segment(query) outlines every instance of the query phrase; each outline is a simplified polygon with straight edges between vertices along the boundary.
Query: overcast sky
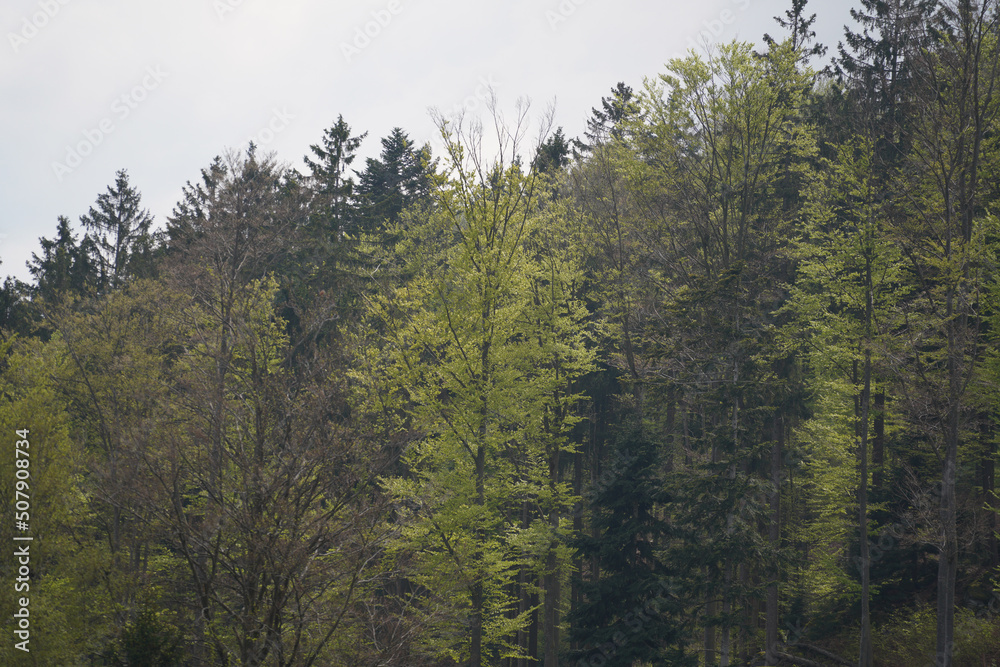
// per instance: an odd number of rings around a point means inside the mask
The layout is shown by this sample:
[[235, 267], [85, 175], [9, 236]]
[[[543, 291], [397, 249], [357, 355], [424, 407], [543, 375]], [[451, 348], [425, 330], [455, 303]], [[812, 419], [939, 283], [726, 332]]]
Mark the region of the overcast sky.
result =
[[[354, 168], [363, 169], [364, 157], [379, 155], [380, 139], [398, 125], [417, 143], [438, 143], [429, 108], [436, 107], [447, 114], [464, 107], [472, 114], [482, 113], [485, 85], [492, 85], [503, 108], [511, 109], [518, 97], [529, 97], [536, 120], [555, 101], [555, 122], [570, 136], [580, 135], [590, 112], [619, 80], [640, 89], [643, 79], [663, 72], [665, 62], [707, 39], [759, 41], [764, 32], [782, 35], [771, 17], [786, 11], [791, 0], [411, 0], [333, 1], [279, 0], [3, 0], [0, 10], [0, 248], [0, 274], [29, 279], [25, 265], [41, 236], [53, 238], [59, 214], [77, 222], [124, 167], [160, 227], [180, 197], [182, 187], [227, 148], [245, 148], [249, 139], [304, 172], [303, 157], [341, 113], [356, 133], [369, 132]], [[819, 38], [833, 50], [850, 15], [843, 0], [811, 0], [807, 11], [816, 13]]]

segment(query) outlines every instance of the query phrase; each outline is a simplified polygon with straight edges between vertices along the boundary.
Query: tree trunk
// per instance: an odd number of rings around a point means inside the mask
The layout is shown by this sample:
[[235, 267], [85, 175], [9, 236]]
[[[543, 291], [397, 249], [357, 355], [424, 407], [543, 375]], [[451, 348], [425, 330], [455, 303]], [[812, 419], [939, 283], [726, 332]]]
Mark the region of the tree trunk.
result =
[[[984, 443], [984, 453], [982, 459], [982, 491], [984, 504], [996, 505], [995, 486], [995, 465], [996, 447], [991, 428]], [[987, 541], [989, 556], [989, 567], [994, 570], [1000, 566], [1000, 550], [997, 537], [998, 529], [996, 512], [989, 512]]]
[[[519, 569], [518, 582], [518, 614], [523, 614], [531, 608], [531, 601], [526, 589], [531, 577], [529, 568], [523, 563]], [[522, 627], [517, 631], [517, 647], [523, 653], [528, 654], [528, 630]], [[521, 526], [526, 529], [530, 523], [530, 513], [529, 504], [526, 500], [522, 503], [521, 514]], [[518, 667], [529, 667], [532, 661], [528, 658], [521, 658], [516, 661]]]
[[[482, 649], [484, 590], [482, 578], [482, 573], [477, 572], [471, 590], [471, 600], [472, 606], [470, 622], [471, 641], [470, 646], [470, 667], [481, 667], [482, 661]], [[476, 462], [477, 503], [481, 506], [485, 504], [485, 448], [482, 444], [477, 448]], [[483, 556], [481, 548], [484, 537], [477, 531], [476, 538], [478, 542], [477, 551], [474, 556], [474, 562], [478, 564]], [[485, 440], [485, 419], [481, 431], [481, 435]]]
[[[582, 573], [582, 559], [575, 555], [573, 562], [573, 571], [578, 574], [572, 578], [571, 589], [571, 619], [582, 600], [582, 593], [580, 583], [580, 577]], [[583, 455], [579, 448], [573, 456], [574, 471], [573, 492], [575, 497], [580, 498], [582, 493], [582, 481]], [[576, 502], [574, 511], [573, 520], [573, 530], [575, 535], [583, 535], [583, 504], [580, 500]], [[577, 642], [572, 642], [570, 648], [575, 651], [579, 646]]]
[[866, 295], [863, 380], [860, 402], [860, 413], [856, 432], [859, 443], [858, 455], [860, 466], [860, 477], [858, 490], [859, 508], [859, 533], [861, 552], [862, 583], [861, 600], [861, 631], [859, 651], [859, 667], [872, 667], [873, 661], [870, 614], [870, 557], [867, 512], [868, 460], [868, 446], [872, 369], [871, 351], [873, 331], [874, 304], [872, 266], [871, 258], [869, 254], [866, 258], [866, 270], [865, 275]]
[[937, 607], [936, 666], [951, 667], [954, 635], [954, 611], [955, 581], [957, 573], [956, 478], [957, 452], [961, 411], [962, 377], [962, 351], [960, 347], [961, 332], [967, 327], [966, 317], [952, 318], [955, 310], [956, 288], [950, 287], [947, 295], [949, 403], [940, 505], [940, 516], [942, 528], [942, 545], [939, 561], [937, 588]]
[[[544, 626], [545, 642], [544, 663], [545, 667], [554, 667], [558, 665], [559, 635], [560, 574], [556, 548], [558, 538], [559, 512], [553, 509], [549, 512], [550, 546], [546, 559], [544, 581]], [[557, 495], [558, 485], [560, 481], [559, 447], [557, 445], [552, 448], [549, 459], [549, 489], [554, 499]]]
[[[530, 605], [532, 609], [528, 637], [528, 646], [529, 664], [533, 664], [537, 660], [538, 652], [538, 641], [539, 619], [538, 609], [539, 603], [539, 597], [537, 591], [530, 597]], [[536, 579], [536, 584], [539, 583]]]
[[[772, 547], [776, 552], [780, 545], [780, 501], [782, 448], [784, 431], [783, 420], [777, 415], [773, 421], [773, 442], [771, 456], [771, 480], [774, 487], [770, 501], [771, 519], [769, 529], [769, 539]], [[777, 662], [775, 653], [778, 643], [778, 577], [779, 573], [776, 568], [770, 575], [770, 582], [767, 588], [765, 632], [765, 662], [770, 665]]]
[[879, 390], [874, 396], [874, 408], [872, 454], [873, 469], [872, 474], [872, 486], [875, 491], [881, 490], [884, 474], [885, 423], [885, 390]]
[[717, 604], [716, 600], [712, 597], [713, 593], [710, 591], [705, 593], [708, 598], [705, 606], [706, 624], [704, 634], [704, 643], [705, 665], [714, 665], [716, 657], [716, 625], [708, 625], [708, 620], [715, 616]]
[[476, 580], [472, 586], [471, 597], [472, 607], [470, 623], [471, 627], [470, 667], [481, 667], [482, 663], [481, 659], [482, 651], [482, 621], [483, 599], [483, 585], [481, 580]]
[[731, 584], [733, 576], [733, 566], [727, 556], [727, 561], [724, 567], [725, 571], [724, 577], [722, 601], [722, 614], [727, 617], [721, 628], [720, 657], [720, 667], [729, 667], [731, 654], [731, 635], [730, 622], [728, 618], [732, 610], [732, 603], [730, 598], [731, 592]]
[[[858, 490], [859, 504], [859, 532], [861, 552], [861, 574], [862, 580], [861, 603], [861, 631], [858, 667], [873, 667], [873, 661], [869, 602], [870, 594], [870, 554], [867, 530], [867, 484], [868, 476], [867, 453], [868, 427], [871, 378], [871, 350], [867, 346], [865, 350], [864, 375], [861, 402], [861, 411], [859, 423], [859, 446], [860, 478]], [[872, 294], [869, 290], [869, 304]]]
[[544, 577], [545, 592], [544, 607], [544, 626], [545, 644], [544, 659], [543, 663], [544, 667], [558, 667], [559, 637], [559, 618], [558, 609], [560, 593], [560, 585], [556, 554], [555, 549], [550, 549], [546, 563], [546, 573]]

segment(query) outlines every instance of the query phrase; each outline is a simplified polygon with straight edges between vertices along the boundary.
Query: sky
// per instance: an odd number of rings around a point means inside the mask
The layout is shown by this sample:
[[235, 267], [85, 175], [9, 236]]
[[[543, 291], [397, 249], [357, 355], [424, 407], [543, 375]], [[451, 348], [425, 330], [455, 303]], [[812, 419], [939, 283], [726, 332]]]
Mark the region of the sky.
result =
[[[485, 114], [487, 91], [492, 88], [502, 111], [510, 118], [519, 97], [529, 99], [536, 128], [551, 105], [555, 123], [570, 137], [581, 135], [591, 110], [620, 80], [636, 90], [666, 69], [663, 64], [695, 47], [737, 39], [759, 43], [763, 34], [784, 35], [772, 18], [790, 8], [791, 0], [386, 0], [321, 2], [317, 0], [173, 0], [164, 3], [129, 0], [3, 0], [0, 17], [0, 274], [30, 280], [25, 264], [38, 249], [38, 237], [54, 238], [58, 215], [68, 216], [79, 234], [79, 220], [124, 168], [160, 227], [181, 197], [183, 186], [226, 149], [245, 149], [250, 139], [281, 162], [305, 172], [303, 158], [341, 114], [356, 134], [368, 132], [353, 167], [362, 170], [365, 157], [378, 157], [381, 139], [399, 126], [418, 144], [440, 145], [430, 110], [436, 108], [447, 117], [463, 110], [472, 117]], [[834, 52], [851, 7], [842, 0], [810, 0], [806, 12], [817, 14], [817, 38]]]

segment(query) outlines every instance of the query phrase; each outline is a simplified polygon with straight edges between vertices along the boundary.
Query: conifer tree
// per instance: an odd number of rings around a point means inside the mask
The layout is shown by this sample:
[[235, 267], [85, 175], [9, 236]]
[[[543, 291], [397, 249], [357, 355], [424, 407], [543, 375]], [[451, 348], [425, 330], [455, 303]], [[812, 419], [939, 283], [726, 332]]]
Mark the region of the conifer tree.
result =
[[304, 161], [310, 169], [310, 182], [313, 198], [310, 204], [310, 223], [317, 237], [333, 242], [341, 240], [345, 235], [350, 236], [356, 234], [355, 224], [356, 210], [354, 191], [355, 183], [348, 171], [356, 156], [356, 152], [368, 132], [352, 137], [352, 130], [340, 114], [336, 123], [324, 131], [321, 143], [309, 146], [313, 157], [306, 155]]
[[381, 140], [382, 148], [379, 158], [367, 158], [365, 169], [360, 175], [356, 190], [359, 209], [358, 231], [372, 233], [381, 228], [390, 227], [396, 223], [403, 211], [429, 195], [433, 170], [429, 146], [416, 148], [402, 129], [397, 127], [386, 137]]
[[35, 293], [50, 301], [57, 299], [68, 293], [79, 295], [86, 294], [97, 287], [99, 275], [93, 262], [97, 255], [95, 243], [90, 236], [86, 236], [80, 244], [76, 243], [68, 218], [60, 215], [55, 239], [40, 238], [39, 242], [42, 252], [41, 258], [34, 252], [28, 266], [29, 271], [35, 280]]
[[629, 667], [637, 663], [683, 665], [696, 665], [696, 659], [684, 653], [687, 631], [678, 577], [661, 546], [675, 537], [670, 525], [660, 515], [659, 508], [671, 501], [657, 474], [660, 465], [655, 444], [633, 416], [617, 429], [609, 464], [587, 494], [594, 507], [595, 536], [577, 535], [576, 546], [601, 569], [601, 579], [583, 584], [584, 603], [574, 612], [572, 637], [581, 647], [570, 655], [577, 666], [598, 665]]
[[131, 186], [125, 169], [116, 173], [115, 186], [109, 186], [106, 192], [99, 195], [96, 204], [80, 220], [93, 247], [92, 256], [98, 275], [98, 292], [119, 289], [128, 279], [151, 276], [153, 241], [151, 230], [153, 219], [147, 210], [141, 208], [141, 194]]

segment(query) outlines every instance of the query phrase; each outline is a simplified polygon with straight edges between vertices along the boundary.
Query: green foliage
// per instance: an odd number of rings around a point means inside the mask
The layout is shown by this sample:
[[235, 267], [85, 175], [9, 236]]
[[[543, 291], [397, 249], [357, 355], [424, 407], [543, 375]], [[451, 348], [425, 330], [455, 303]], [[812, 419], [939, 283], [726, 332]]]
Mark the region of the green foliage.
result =
[[[996, 476], [1000, 369], [1000, 282], [997, 278], [998, 50], [997, 2], [942, 1], [861, 2], [838, 62], [838, 80], [818, 80], [805, 61], [818, 53], [805, 0], [794, 0], [778, 22], [789, 38], [760, 53], [738, 41], [674, 60], [638, 94], [621, 82], [592, 110], [582, 142], [557, 131], [525, 150], [526, 109], [508, 126], [490, 101], [499, 146], [489, 154], [482, 123], [436, 118], [444, 142], [443, 167], [395, 127], [360, 172], [351, 169], [362, 140], [340, 116], [310, 150], [303, 175], [250, 148], [218, 157], [187, 187], [160, 235], [123, 170], [86, 215], [81, 238], [64, 216], [31, 262], [32, 286], [8, 278], [0, 295], [0, 515], [14, 512], [14, 431], [31, 429], [32, 659], [36, 664], [427, 666], [578, 662], [582, 665], [751, 664], [785, 651], [833, 651], [867, 665], [866, 628], [873, 624], [877, 665], [924, 665], [954, 636], [954, 665], [989, 665], [1000, 652], [991, 578], [999, 564]], [[0, 598], [1, 627], [12, 631], [13, 599]], [[9, 642], [0, 647], [0, 663], [24, 661]]]
[[[4, 434], [3, 463], [0, 467], [0, 509], [7, 518], [0, 533], [7, 544], [14, 544], [12, 536], [30, 534], [30, 588], [2, 598], [5, 633], [12, 638], [14, 602], [21, 597], [28, 597], [31, 623], [31, 655], [44, 664], [84, 664], [87, 654], [97, 650], [114, 628], [107, 611], [109, 601], [103, 579], [112, 574], [107, 568], [107, 551], [93, 527], [84, 450], [71, 436], [73, 424], [65, 401], [50, 378], [66, 370], [69, 362], [59, 338], [47, 344], [36, 340], [17, 340], [3, 344], [0, 377], [0, 428]], [[14, 492], [15, 430], [28, 429], [30, 517], [28, 534], [14, 530]], [[9, 640], [0, 647], [0, 662], [16, 664], [19, 653]], [[13, 587], [15, 564], [12, 558], [3, 559], [5, 578]]]
[[671, 499], [657, 483], [655, 445], [633, 419], [619, 427], [609, 466], [589, 495], [593, 508], [594, 536], [577, 536], [574, 541], [584, 558], [590, 559], [601, 569], [602, 577], [597, 582], [583, 582], [582, 587], [586, 602], [573, 611], [571, 636], [580, 646], [571, 656], [582, 664], [600, 664], [629, 667], [639, 661], [657, 663], [668, 660], [673, 665], [695, 664], [691, 657], [685, 658], [686, 632], [679, 574], [660, 546], [675, 537], [673, 527], [657, 516], [657, 508]]
[[[922, 605], [912, 609], [901, 609], [879, 625], [873, 636], [878, 664], [888, 667], [907, 667], [927, 661], [927, 657], [934, 655], [935, 643], [935, 612], [932, 606]], [[1000, 654], [1000, 625], [993, 614], [978, 614], [968, 609], [956, 609], [954, 660], [956, 665], [996, 665]]]
[[799, 348], [811, 371], [808, 382], [812, 418], [797, 429], [796, 438], [803, 460], [802, 470], [808, 520], [800, 527], [799, 538], [817, 547], [817, 557], [810, 559], [803, 581], [810, 592], [809, 605], [817, 612], [843, 608], [858, 596], [856, 553], [848, 550], [857, 540], [857, 523], [843, 509], [856, 506], [858, 484], [871, 485], [871, 479], [860, 480], [855, 451], [861, 428], [872, 434], [874, 414], [860, 426], [864, 360], [869, 358], [881, 383], [890, 371], [890, 359], [900, 345], [896, 336], [901, 324], [897, 304], [909, 296], [899, 247], [888, 239], [888, 212], [879, 198], [872, 143], [858, 138], [838, 148], [836, 161], [820, 159], [820, 168], [809, 176], [801, 231], [791, 250], [798, 262], [795, 284], [790, 286], [791, 298], [784, 309], [793, 317], [782, 333], [789, 348]]
[[[405, 454], [406, 476], [385, 481], [387, 490], [413, 510], [405, 513], [403, 537], [420, 565], [419, 583], [432, 592], [456, 595], [455, 608], [469, 607], [472, 627], [481, 628], [484, 655], [505, 655], [514, 650], [507, 639], [526, 624], [527, 612], [515, 612], [516, 601], [505, 592], [516, 570], [560, 548], [559, 516], [573, 501], [571, 492], [558, 479], [558, 452], [570, 451], [565, 437], [578, 419], [573, 410], [580, 397], [570, 389], [572, 381], [592, 368], [593, 353], [586, 349], [586, 332], [579, 327], [587, 313], [574, 293], [579, 285], [579, 271], [558, 235], [562, 225], [558, 207], [539, 214], [534, 175], [500, 163], [476, 172], [466, 166], [466, 147], [443, 126], [452, 161], [450, 180], [435, 191], [435, 207], [422, 222], [412, 221], [399, 247], [414, 277], [379, 298], [374, 313], [384, 333], [382, 347], [387, 378], [419, 438]], [[450, 656], [467, 655], [466, 644], [438, 637], [436, 651]], [[523, 526], [517, 519], [521, 503], [528, 503], [537, 518]]]
[[97, 292], [102, 293], [119, 288], [130, 279], [148, 277], [152, 274], [152, 217], [148, 211], [141, 208], [141, 194], [130, 184], [126, 170], [116, 172], [115, 184], [97, 197], [96, 207], [91, 207], [88, 213], [79, 219], [88, 234], [79, 249], [87, 256], [74, 261], [73, 271], [83, 277], [90, 269], [96, 273], [95, 285]]
[[429, 196], [434, 166], [431, 162], [429, 145], [416, 149], [402, 128], [394, 128], [389, 136], [382, 139], [382, 150], [379, 159], [367, 158], [365, 171], [360, 174], [357, 190], [359, 221], [355, 227], [358, 232], [375, 232], [396, 223], [403, 211]]
[[105, 659], [112, 665], [121, 665], [121, 667], [178, 667], [184, 663], [183, 639], [180, 631], [169, 625], [154, 611], [147, 609], [139, 613], [135, 619], [124, 629], [118, 644]]

